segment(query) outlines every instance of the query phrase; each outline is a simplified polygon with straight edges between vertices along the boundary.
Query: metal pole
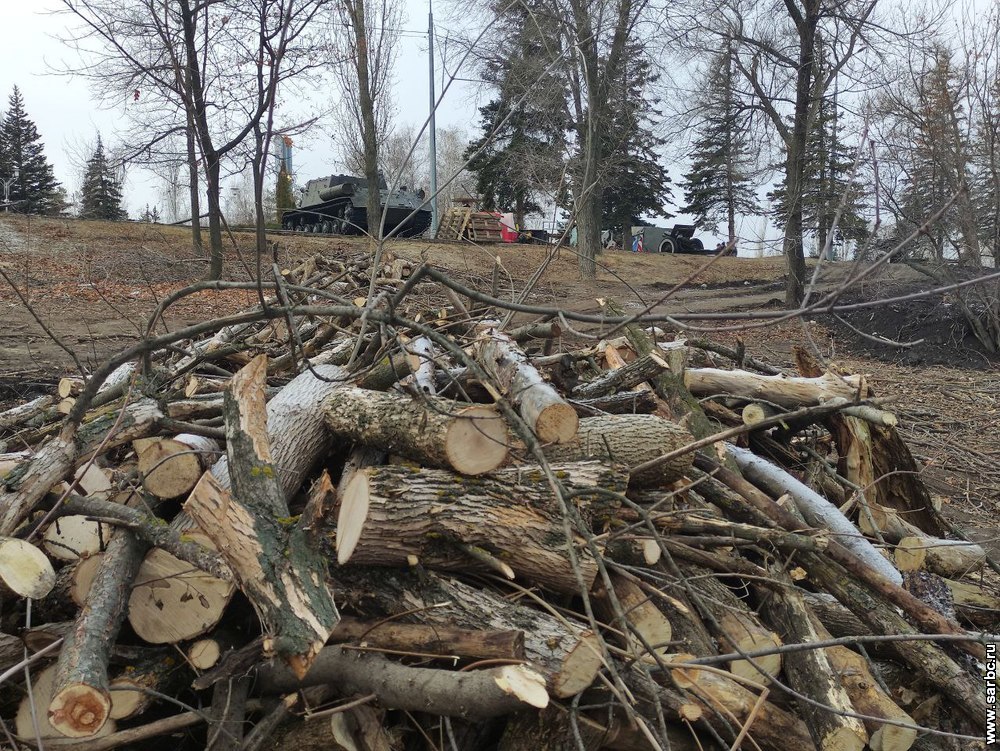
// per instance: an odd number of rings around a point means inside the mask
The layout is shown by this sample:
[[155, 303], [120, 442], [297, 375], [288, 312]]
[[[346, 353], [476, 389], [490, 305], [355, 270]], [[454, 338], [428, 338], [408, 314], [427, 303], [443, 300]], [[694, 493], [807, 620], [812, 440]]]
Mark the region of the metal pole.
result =
[[434, 42], [432, 0], [429, 0], [428, 27], [429, 49], [429, 103], [430, 107], [429, 124], [430, 174], [431, 211], [432, 213], [431, 232], [432, 237], [436, 234], [439, 220], [437, 208], [437, 174], [436, 141], [435, 109], [436, 99], [435, 93]]

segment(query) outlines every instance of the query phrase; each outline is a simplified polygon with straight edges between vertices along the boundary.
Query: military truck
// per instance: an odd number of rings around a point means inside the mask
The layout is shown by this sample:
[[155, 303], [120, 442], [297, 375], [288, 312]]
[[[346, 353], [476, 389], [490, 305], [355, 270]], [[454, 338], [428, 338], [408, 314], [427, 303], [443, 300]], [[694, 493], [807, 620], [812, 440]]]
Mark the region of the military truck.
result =
[[[352, 235], [368, 232], [367, 204], [369, 187], [367, 179], [346, 175], [331, 176], [309, 180], [304, 188], [298, 208], [286, 211], [282, 217], [283, 229], [318, 233]], [[386, 215], [384, 229], [385, 235], [397, 230], [394, 236], [411, 237], [421, 235], [431, 224], [431, 213], [423, 190], [411, 191], [404, 185], [390, 194], [385, 180], [380, 175], [379, 184], [380, 200]]]
[[639, 252], [677, 253], [686, 253], [703, 254], [707, 252], [701, 240], [693, 237], [696, 227], [692, 225], [674, 225], [671, 229], [651, 226], [640, 227], [636, 226], [632, 227], [632, 250]]

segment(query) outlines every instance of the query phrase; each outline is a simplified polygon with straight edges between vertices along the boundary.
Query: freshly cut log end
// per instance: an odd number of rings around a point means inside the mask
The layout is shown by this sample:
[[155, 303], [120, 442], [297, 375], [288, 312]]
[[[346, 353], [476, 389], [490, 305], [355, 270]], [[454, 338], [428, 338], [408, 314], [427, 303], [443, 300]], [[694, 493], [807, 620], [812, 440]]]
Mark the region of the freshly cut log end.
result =
[[344, 565], [349, 561], [361, 537], [370, 507], [370, 492], [368, 476], [365, 471], [357, 471], [350, 479], [344, 491], [339, 511], [335, 547], [338, 557], [338, 565]]
[[[50, 724], [48, 715], [44, 708], [50, 706], [56, 669], [54, 663], [43, 670], [32, 674], [32, 696], [24, 696], [18, 707], [15, 723], [15, 731], [17, 736], [33, 743], [36, 738], [66, 740], [66, 736]], [[115, 732], [116, 728], [115, 721], [108, 719], [96, 733], [97, 737], [103, 737]]]
[[55, 584], [56, 576], [51, 563], [46, 555], [31, 543], [15, 538], [0, 538], [0, 582], [4, 588], [20, 597], [39, 599], [49, 594]]
[[81, 515], [67, 515], [57, 519], [49, 525], [43, 536], [43, 544], [47, 553], [54, 558], [65, 561], [75, 561], [99, 553], [110, 538], [111, 530], [107, 526]]
[[217, 639], [208, 638], [195, 641], [188, 649], [187, 654], [187, 658], [190, 665], [198, 670], [207, 670], [215, 666], [218, 662], [222, 653], [221, 647]]
[[94, 736], [104, 727], [110, 716], [111, 708], [111, 700], [108, 694], [85, 684], [71, 684], [53, 697], [49, 705], [48, 715], [49, 723], [58, 733], [70, 738], [82, 738]]
[[[235, 586], [232, 582], [225, 582], [204, 572], [160, 549], [153, 549], [146, 557], [138, 573], [129, 601], [129, 621], [136, 633], [145, 641], [153, 644], [174, 643], [199, 636], [215, 626], [221, 618]], [[211, 548], [210, 543], [201, 535], [191, 535], [201, 544]]]
[[979, 569], [984, 565], [986, 556], [983, 548], [977, 544], [960, 541], [915, 537], [905, 537], [899, 541], [894, 556], [897, 567], [902, 571], [914, 571], [925, 569], [941, 576], [958, 578]]
[[81, 608], [85, 605], [91, 586], [103, 560], [103, 554], [97, 554], [81, 560], [77, 563], [71, 575], [69, 589], [70, 597], [77, 606]]
[[[782, 666], [782, 658], [780, 654], [771, 654], [752, 658], [754, 664], [747, 660], [736, 660], [730, 663], [729, 669], [732, 674], [746, 679], [765, 684], [769, 682], [770, 678], [778, 675]], [[768, 634], [751, 636], [738, 640], [735, 645], [738, 649], [733, 651], [741, 651], [745, 653], [782, 646], [781, 640], [773, 632]], [[762, 675], [758, 667], [767, 675]]]
[[502, 690], [531, 706], [538, 708], [545, 708], [549, 702], [549, 697], [546, 688], [546, 681], [542, 675], [524, 666], [506, 666], [501, 668], [494, 680]]
[[917, 730], [913, 728], [907, 728], [891, 725], [884, 725], [876, 730], [871, 736], [869, 744], [872, 751], [907, 751], [914, 745], [917, 735]]
[[579, 418], [575, 410], [571, 405], [558, 403], [546, 406], [539, 413], [535, 423], [535, 431], [538, 439], [544, 443], [563, 444], [570, 442], [576, 435], [579, 423]]
[[187, 494], [194, 487], [207, 465], [220, 449], [214, 440], [200, 436], [183, 434], [172, 438], [144, 439], [135, 442], [138, 458], [138, 469], [143, 478], [143, 487], [156, 497], [165, 499], [178, 497]]
[[492, 471], [502, 465], [506, 460], [508, 452], [507, 444], [508, 436], [506, 423], [501, 419], [494, 408], [486, 406], [475, 406], [463, 410], [447, 431], [445, 449], [449, 462], [456, 471], [468, 475], [477, 475]]
[[568, 698], [576, 695], [590, 686], [601, 669], [603, 660], [601, 655], [599, 638], [590, 632], [586, 632], [580, 635], [578, 643], [567, 653], [562, 665], [562, 671], [553, 679], [551, 688], [554, 695], [558, 698]]
[[324, 420], [328, 429], [340, 438], [407, 457], [427, 466], [452, 469], [463, 474], [476, 475], [491, 471], [502, 465], [506, 459], [508, 437], [506, 425], [495, 407], [487, 405], [469, 405], [436, 398], [415, 399], [405, 394], [376, 392], [358, 388], [343, 387], [331, 394], [323, 405]]

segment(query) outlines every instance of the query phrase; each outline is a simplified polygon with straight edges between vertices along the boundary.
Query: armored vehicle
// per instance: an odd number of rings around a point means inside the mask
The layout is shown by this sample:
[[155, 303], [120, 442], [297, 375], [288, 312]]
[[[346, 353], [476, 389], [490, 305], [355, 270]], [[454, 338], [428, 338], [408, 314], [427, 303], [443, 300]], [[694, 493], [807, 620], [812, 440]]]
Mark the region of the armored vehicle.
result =
[[[285, 229], [319, 233], [362, 234], [368, 230], [367, 210], [368, 181], [363, 178], [345, 175], [333, 175], [326, 177], [310, 180], [303, 189], [299, 208], [284, 212], [282, 225]], [[412, 191], [403, 186], [390, 194], [385, 180], [380, 176], [378, 188], [386, 215], [384, 230], [387, 235], [399, 227], [394, 236], [409, 237], [420, 235], [430, 226], [431, 212], [425, 201], [424, 190]]]
[[633, 239], [632, 243], [633, 249], [642, 252], [679, 253], [694, 253], [698, 254], [707, 253], [700, 238], [694, 238], [695, 225], [676, 225], [669, 229], [648, 226], [642, 227], [632, 227]]

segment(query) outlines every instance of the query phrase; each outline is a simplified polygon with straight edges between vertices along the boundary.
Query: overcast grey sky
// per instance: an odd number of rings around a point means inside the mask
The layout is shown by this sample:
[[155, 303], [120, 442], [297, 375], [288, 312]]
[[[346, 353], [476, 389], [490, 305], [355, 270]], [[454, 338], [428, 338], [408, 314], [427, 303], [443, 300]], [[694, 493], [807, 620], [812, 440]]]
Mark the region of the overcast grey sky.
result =
[[[100, 109], [85, 81], [51, 72], [75, 61], [75, 53], [53, 38], [65, 33], [70, 16], [52, 13], [63, 4], [57, 0], [0, 0], [0, 14], [4, 27], [0, 49], [0, 110], [6, 110], [7, 98], [15, 84], [21, 89], [28, 115], [36, 124], [57, 177], [70, 193], [79, 188], [80, 177], [74, 165], [74, 155], [82, 145], [93, 141], [98, 131], [107, 142], [114, 141], [118, 125], [124, 121], [126, 102], [113, 109]], [[428, 77], [426, 37], [405, 32], [400, 39], [394, 90], [400, 120], [419, 124], [428, 112]], [[325, 136], [316, 133], [297, 140], [294, 156], [296, 172], [300, 182], [341, 169]], [[438, 125], [461, 125], [471, 131], [477, 119], [475, 92], [466, 86], [455, 83], [438, 113]], [[131, 169], [128, 176], [125, 194], [129, 214], [135, 217], [147, 203], [158, 203], [156, 180], [142, 170]], [[405, 9], [403, 29], [419, 32], [427, 28], [427, 0], [403, 0]], [[436, 17], [439, 47], [446, 32]], [[317, 105], [326, 104], [324, 95], [317, 94]]]

